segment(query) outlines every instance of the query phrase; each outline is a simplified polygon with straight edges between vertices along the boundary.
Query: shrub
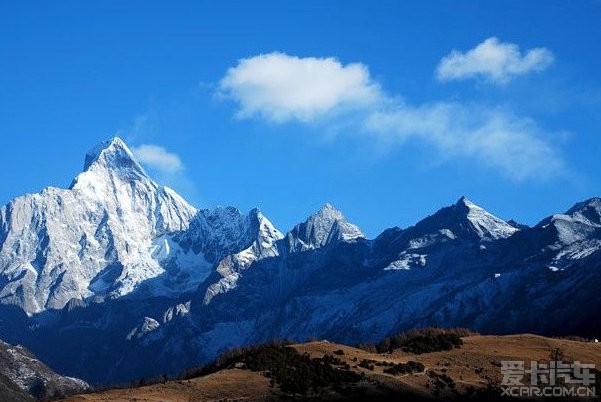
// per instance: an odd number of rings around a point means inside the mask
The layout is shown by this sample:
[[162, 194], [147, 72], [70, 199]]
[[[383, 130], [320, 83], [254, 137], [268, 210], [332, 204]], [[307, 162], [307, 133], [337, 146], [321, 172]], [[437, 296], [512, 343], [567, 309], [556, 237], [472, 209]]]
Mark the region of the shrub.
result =
[[399, 363], [385, 369], [384, 368], [384, 373], [386, 373], [394, 375], [407, 374], [420, 373], [425, 371], [425, 367], [422, 363], [414, 361], [409, 361], [406, 363]]
[[360, 367], [364, 368], [368, 370], [373, 371], [375, 367], [374, 366], [374, 361], [372, 360], [363, 359], [358, 365]]
[[455, 381], [451, 377], [446, 374], [442, 373], [438, 373], [433, 371], [428, 371], [428, 375], [431, 379], [436, 389], [440, 389], [448, 387], [448, 388], [453, 389], [456, 387]]
[[[236, 363], [243, 363], [249, 369], [253, 371], [267, 373], [272, 380], [279, 385], [281, 390], [285, 393], [306, 395], [312, 391], [316, 392], [326, 387], [358, 382], [362, 377], [358, 374], [347, 369], [342, 361], [331, 355], [325, 355], [321, 358], [312, 358], [307, 354], [300, 354], [293, 348], [281, 343], [272, 343], [272, 344], [235, 349], [225, 353], [215, 360], [211, 365], [191, 370], [183, 374], [186, 379], [188, 374], [205, 375], [226, 368], [235, 367]], [[339, 365], [344, 368], [337, 368], [332, 365]]]
[[461, 336], [472, 334], [468, 329], [458, 328], [448, 330], [437, 328], [427, 328], [425, 329], [408, 331], [403, 333], [386, 338], [376, 345], [376, 351], [380, 353], [394, 351], [392, 350], [400, 349], [406, 352], [418, 354], [425, 353], [448, 350], [461, 347], [463, 343]]

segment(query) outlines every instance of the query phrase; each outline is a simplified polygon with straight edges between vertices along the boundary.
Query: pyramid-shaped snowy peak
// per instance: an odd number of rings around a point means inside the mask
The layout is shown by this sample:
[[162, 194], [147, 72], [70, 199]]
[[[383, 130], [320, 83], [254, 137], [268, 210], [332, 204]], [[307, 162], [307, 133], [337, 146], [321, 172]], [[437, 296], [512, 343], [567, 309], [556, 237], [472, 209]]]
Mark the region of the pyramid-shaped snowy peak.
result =
[[295, 226], [287, 236], [290, 249], [296, 251], [303, 251], [318, 248], [337, 241], [352, 241], [361, 238], [365, 238], [363, 232], [355, 225], [346, 221], [344, 215], [332, 205], [328, 203], [304, 222]]

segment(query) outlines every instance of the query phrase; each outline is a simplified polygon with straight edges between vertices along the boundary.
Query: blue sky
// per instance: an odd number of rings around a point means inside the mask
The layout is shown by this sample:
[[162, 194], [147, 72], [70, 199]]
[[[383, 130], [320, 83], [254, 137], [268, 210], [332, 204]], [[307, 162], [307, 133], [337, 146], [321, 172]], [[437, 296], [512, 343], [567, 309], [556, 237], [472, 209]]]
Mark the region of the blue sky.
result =
[[284, 232], [328, 201], [334, 204], [371, 237], [390, 226], [407, 226], [464, 195], [501, 217], [532, 224], [583, 199], [601, 195], [601, 129], [601, 1], [456, 1], [402, 2], [396, 1], [184, 2], [122, 1], [0, 2], [0, 204], [50, 185], [65, 188], [81, 169], [85, 152], [99, 141], [119, 135], [134, 149], [156, 180], [171, 186], [200, 208], [231, 204], [245, 211], [257, 205]]

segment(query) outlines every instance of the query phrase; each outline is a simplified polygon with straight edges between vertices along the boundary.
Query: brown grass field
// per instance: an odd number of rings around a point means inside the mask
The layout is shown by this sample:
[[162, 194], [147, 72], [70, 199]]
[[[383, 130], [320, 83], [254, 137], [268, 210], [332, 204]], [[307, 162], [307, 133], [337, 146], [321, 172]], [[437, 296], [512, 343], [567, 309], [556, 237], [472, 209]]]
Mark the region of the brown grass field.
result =
[[[312, 357], [321, 357], [325, 354], [333, 355], [349, 365], [352, 371], [365, 374], [365, 378], [353, 386], [357, 391], [357, 400], [362, 395], [389, 397], [395, 395], [410, 395], [416, 398], [433, 399], [445, 398], [460, 399], [476, 390], [484, 390], [491, 384], [499, 384], [502, 378], [500, 360], [523, 360], [528, 368], [531, 361], [545, 362], [549, 360], [554, 349], [559, 349], [563, 355], [563, 361], [577, 361], [594, 364], [601, 369], [601, 344], [543, 337], [529, 334], [502, 336], [486, 336], [476, 335], [463, 338], [463, 346], [449, 351], [427, 353], [417, 355], [396, 350], [391, 353], [371, 353], [356, 348], [324, 341], [319, 341], [292, 345], [300, 354], [307, 353]], [[170, 401], [175, 402], [206, 401], [260, 401], [285, 399], [277, 385], [271, 386], [268, 378], [261, 373], [237, 368], [228, 368], [209, 375], [188, 380], [175, 381], [136, 388], [118, 389], [70, 397], [65, 401], [74, 402], [101, 401]], [[419, 361], [427, 368], [424, 373], [397, 375], [386, 374], [382, 371], [386, 368], [377, 362], [405, 363], [409, 361]], [[333, 390], [327, 390], [318, 395], [314, 395], [315, 399], [347, 399]], [[442, 386], [434, 381], [437, 375], [446, 375], [454, 381], [454, 387]], [[359, 367], [358, 363], [365, 359], [373, 362], [373, 370]]]

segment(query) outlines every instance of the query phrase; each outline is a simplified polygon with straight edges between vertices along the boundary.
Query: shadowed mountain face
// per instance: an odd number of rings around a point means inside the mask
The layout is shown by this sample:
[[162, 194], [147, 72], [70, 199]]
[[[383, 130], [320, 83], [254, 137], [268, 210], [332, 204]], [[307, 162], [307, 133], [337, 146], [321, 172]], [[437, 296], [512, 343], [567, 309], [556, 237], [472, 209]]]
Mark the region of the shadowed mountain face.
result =
[[601, 327], [596, 316], [601, 307], [598, 291], [601, 287], [601, 200], [597, 198], [581, 202], [563, 214], [551, 216], [532, 228], [499, 219], [465, 198], [406, 229], [390, 228], [372, 241], [329, 204], [284, 235], [257, 209], [245, 214], [230, 206], [198, 211], [170, 189], [159, 186], [150, 179], [122, 141], [117, 138], [99, 145], [86, 156], [84, 171], [78, 175], [69, 189], [48, 188], [37, 194], [19, 197], [0, 209], [0, 315], [4, 321], [0, 328], [0, 336], [11, 342], [24, 344], [57, 370], [94, 382], [111, 383], [175, 372], [211, 359], [227, 348], [279, 338], [304, 339], [317, 336], [351, 344], [381, 339], [401, 329], [429, 326], [462, 326], [485, 332], [534, 332], [546, 334], [576, 334], [599, 337]]
[[24, 401], [38, 399], [54, 398], [83, 392], [89, 389], [88, 384], [79, 379], [61, 376], [54, 372], [26, 349], [20, 345], [14, 346], [0, 340], [0, 396], [3, 401]]

